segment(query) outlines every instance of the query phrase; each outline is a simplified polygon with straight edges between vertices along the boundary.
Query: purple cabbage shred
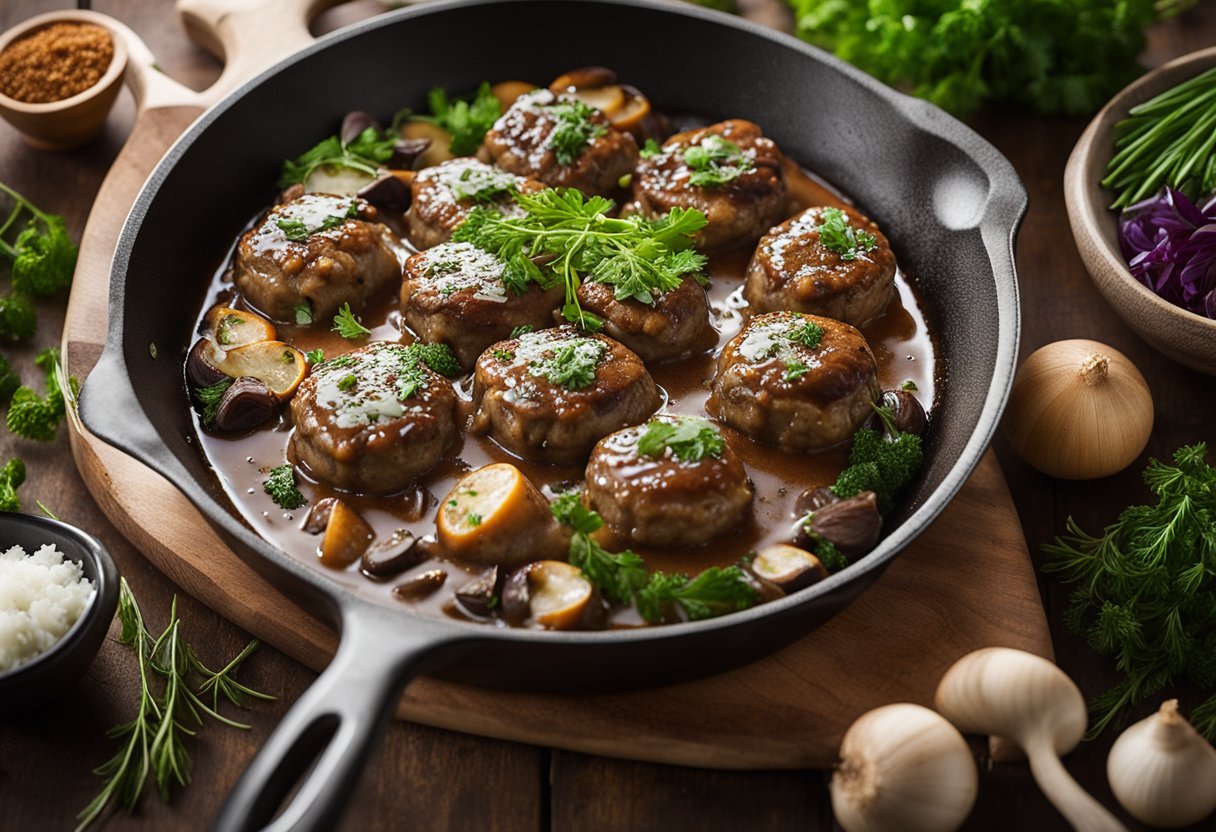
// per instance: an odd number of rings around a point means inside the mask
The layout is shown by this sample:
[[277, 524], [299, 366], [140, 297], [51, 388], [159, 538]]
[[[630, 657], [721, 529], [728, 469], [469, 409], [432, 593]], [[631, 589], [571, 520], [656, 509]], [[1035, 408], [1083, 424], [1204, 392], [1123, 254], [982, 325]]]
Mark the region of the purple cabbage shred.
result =
[[1119, 224], [1120, 247], [1134, 277], [1165, 300], [1199, 315], [1216, 320], [1216, 194], [1198, 208], [1183, 192], [1168, 187], [1153, 197], [1128, 207], [1122, 213]]

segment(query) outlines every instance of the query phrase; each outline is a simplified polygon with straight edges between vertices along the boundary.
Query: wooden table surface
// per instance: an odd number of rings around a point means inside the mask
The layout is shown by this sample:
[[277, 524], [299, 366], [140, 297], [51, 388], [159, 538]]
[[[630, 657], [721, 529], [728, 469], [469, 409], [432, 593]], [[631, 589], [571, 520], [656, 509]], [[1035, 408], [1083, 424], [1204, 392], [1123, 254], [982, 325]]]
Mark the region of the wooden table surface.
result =
[[[732, 772], [699, 770], [609, 759], [475, 737], [395, 722], [368, 769], [341, 829], [598, 830], [725, 830], [834, 829], [823, 771]], [[1216, 446], [1216, 383], [1163, 358], [1126, 329], [1093, 289], [1068, 232], [1061, 183], [1067, 154], [1085, 126], [1085, 119], [1041, 117], [1016, 107], [992, 107], [971, 123], [1013, 161], [1031, 196], [1030, 208], [1017, 248], [1023, 315], [1022, 355], [1058, 338], [1083, 337], [1104, 341], [1129, 355], [1148, 379], [1156, 405], [1156, 425], [1146, 455], [1167, 456], [1178, 446], [1203, 439]], [[90, 772], [116, 750], [104, 732], [134, 714], [134, 667], [128, 649], [110, 640], [69, 702], [52, 706], [37, 718], [0, 720], [0, 830], [71, 829], [75, 813], [89, 801], [102, 782]], [[194, 783], [164, 803], [150, 789], [136, 814], [114, 813], [96, 827], [112, 830], [184, 830], [205, 828], [243, 768], [314, 674], [280, 653], [264, 648], [245, 667], [242, 679], [281, 698], [245, 714], [253, 729], [244, 733], [208, 723], [194, 744]], [[61, 517], [97, 535], [107, 545], [140, 601], [151, 628], [162, 626], [177, 588], [143, 559], [105, 519], [76, 474], [65, 436], [48, 445], [21, 440], [4, 431], [0, 433], [0, 461], [16, 454], [26, 461], [30, 476], [20, 495], [27, 511], [40, 499]], [[0, 122], [0, 178], [47, 210], [62, 213], [77, 238], [99, 184], [132, 124], [133, 106], [125, 91], [99, 140], [80, 150], [55, 154], [30, 150], [7, 124]], [[1054, 481], [1029, 469], [998, 439], [997, 446], [1032, 552], [1056, 533], [1070, 514], [1091, 530], [1112, 521], [1123, 505], [1147, 497], [1138, 475], [1144, 458], [1120, 475], [1084, 484]], [[981, 773], [980, 797], [967, 830], [1060, 830], [1067, 826], [1038, 793], [1024, 764], [993, 764], [974, 742]], [[95, 0], [92, 7], [124, 21], [146, 39], [166, 73], [198, 89], [217, 77], [219, 65], [185, 38], [169, 0]], [[1089, 696], [1103, 690], [1117, 678], [1109, 662], [1096, 656], [1061, 623], [1067, 592], [1055, 580], [1040, 581], [1059, 662]], [[1216, 3], [1206, 3], [1174, 21], [1155, 26], [1142, 61], [1147, 67], [1216, 42]], [[189, 596], [177, 598], [186, 635], [210, 664], [239, 651], [249, 636]], [[4, 350], [27, 381], [40, 378], [32, 363], [37, 350], [58, 342], [65, 300], [40, 302], [37, 344]], [[1066, 762], [1083, 785], [1112, 806], [1103, 770], [1112, 734], [1075, 751]], [[52, 0], [2, 0], [0, 31], [40, 12], [70, 5]], [[322, 32], [380, 10], [372, 0], [360, 0], [325, 14], [315, 27]], [[1194, 692], [1178, 688], [1185, 709], [1197, 703]]]

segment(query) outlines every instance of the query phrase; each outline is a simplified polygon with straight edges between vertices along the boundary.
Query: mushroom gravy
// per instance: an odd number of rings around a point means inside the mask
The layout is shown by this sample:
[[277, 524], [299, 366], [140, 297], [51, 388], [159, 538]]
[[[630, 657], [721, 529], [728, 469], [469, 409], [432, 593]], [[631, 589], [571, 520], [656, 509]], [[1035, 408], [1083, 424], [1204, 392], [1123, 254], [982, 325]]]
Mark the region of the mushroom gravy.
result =
[[[462, 435], [444, 461], [415, 487], [385, 497], [342, 492], [308, 478], [307, 471], [297, 469], [297, 483], [309, 503], [298, 511], [283, 511], [262, 489], [268, 470], [285, 462], [292, 426], [289, 408], [284, 408], [276, 421], [239, 437], [208, 432], [195, 422], [202, 449], [241, 517], [261, 536], [298, 560], [324, 570], [337, 581], [387, 603], [399, 603], [424, 614], [470, 618], [454, 603], [454, 591], [483, 572], [485, 567], [432, 557], [382, 581], [360, 571], [360, 562], [328, 562], [320, 555], [320, 537], [301, 528], [309, 510], [325, 497], [339, 497], [362, 516], [376, 533], [371, 547], [383, 547], [387, 556], [408, 532], [419, 538], [434, 534], [439, 501], [467, 472], [495, 462], [511, 462], [549, 497], [584, 480], [583, 466], [549, 466], [518, 459], [487, 437]], [[818, 454], [799, 454], [760, 444], [725, 425], [717, 426], [746, 467], [755, 495], [749, 519], [741, 527], [702, 546], [678, 548], [632, 546], [651, 570], [695, 573], [712, 566], [726, 566], [767, 545], [789, 540], [795, 519], [794, 500], [807, 487], [830, 485], [847, 462], [848, 443]], [[706, 271], [711, 283], [708, 293], [718, 343], [711, 352], [648, 367], [666, 399], [660, 412], [705, 416], [704, 406], [718, 351], [743, 327], [742, 279], [752, 252], [750, 248], [713, 256]], [[931, 412], [939, 381], [933, 337], [912, 281], [900, 270], [895, 275], [896, 293], [885, 314], [861, 327], [877, 359], [878, 379], [884, 389], [894, 389], [911, 380], [924, 407]], [[344, 340], [322, 321], [312, 326], [277, 324], [278, 338], [304, 351], [321, 348], [329, 359], [375, 340], [410, 342], [414, 339], [403, 324], [396, 285], [381, 292], [360, 316], [372, 333], [363, 340]], [[789, 216], [812, 205], [846, 205], [848, 200], [814, 177], [788, 164], [785, 171], [790, 191]], [[217, 304], [249, 308], [232, 285], [227, 256], [211, 283], [198, 318], [198, 332], [203, 331], [206, 312]], [[438, 570], [448, 574], [440, 590], [416, 599], [394, 599], [393, 588], [411, 579]], [[462, 425], [472, 413], [472, 374], [453, 380], [462, 408]], [[634, 607], [612, 607], [607, 626], [635, 626], [644, 624]], [[612, 552], [626, 547], [606, 529], [599, 541]], [[393, 222], [393, 228], [405, 237], [403, 225]], [[507, 626], [495, 616], [492, 623]]]

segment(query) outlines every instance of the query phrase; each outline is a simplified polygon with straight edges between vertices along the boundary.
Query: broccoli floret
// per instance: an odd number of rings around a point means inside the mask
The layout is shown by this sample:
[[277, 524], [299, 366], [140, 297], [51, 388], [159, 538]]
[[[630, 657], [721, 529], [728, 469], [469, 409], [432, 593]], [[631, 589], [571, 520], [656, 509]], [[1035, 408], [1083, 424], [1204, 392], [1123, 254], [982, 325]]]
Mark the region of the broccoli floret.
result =
[[[36, 364], [46, 372], [47, 394], [42, 398], [30, 387], [20, 386], [13, 395], [7, 415], [7, 425], [10, 431], [24, 438], [47, 442], [54, 438], [59, 425], [66, 413], [64, 384], [59, 365], [59, 349], [50, 347], [36, 358]], [[69, 378], [67, 382], [70, 394], [73, 399], [79, 386], [75, 378]]]
[[889, 410], [884, 408], [875, 408], [885, 427], [885, 433], [865, 426], [855, 433], [848, 464], [831, 489], [838, 497], [847, 498], [867, 490], [873, 490], [878, 497], [879, 511], [885, 514], [892, 508], [895, 495], [912, 480], [923, 464], [923, 450], [920, 438], [914, 434], [900, 432], [894, 428]]
[[35, 311], [29, 299], [19, 294], [13, 294], [7, 297], [0, 297], [0, 338], [13, 342], [29, 340], [36, 331], [37, 323]]
[[0, 404], [6, 404], [12, 397], [17, 388], [21, 386], [21, 382], [20, 378], [12, 368], [10, 363], [4, 355], [0, 353]]
[[26, 474], [24, 463], [18, 457], [8, 461], [0, 470], [0, 511], [6, 511], [15, 512], [20, 510], [20, 504], [16, 491], [23, 484]]
[[824, 539], [816, 540], [814, 553], [829, 573], [834, 573], [848, 566], [849, 561], [832, 542]]
[[461, 374], [462, 368], [448, 345], [444, 343], [413, 343], [408, 349], [415, 352], [420, 360], [435, 372], [447, 377], [453, 377]]

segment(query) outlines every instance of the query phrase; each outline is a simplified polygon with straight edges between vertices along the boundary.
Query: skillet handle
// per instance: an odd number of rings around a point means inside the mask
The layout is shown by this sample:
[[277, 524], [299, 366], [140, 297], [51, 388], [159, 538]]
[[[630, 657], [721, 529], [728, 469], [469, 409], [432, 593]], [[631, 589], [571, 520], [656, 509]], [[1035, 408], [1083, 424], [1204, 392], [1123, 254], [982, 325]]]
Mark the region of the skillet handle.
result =
[[[340, 646], [329, 666], [288, 712], [250, 764], [230, 794], [213, 826], [214, 832], [253, 832], [257, 830], [316, 832], [333, 829], [353, 793], [360, 774], [396, 704], [402, 689], [451, 639], [413, 620], [404, 624], [376, 608], [362, 605], [345, 612]], [[278, 809], [295, 789], [290, 801]]]

